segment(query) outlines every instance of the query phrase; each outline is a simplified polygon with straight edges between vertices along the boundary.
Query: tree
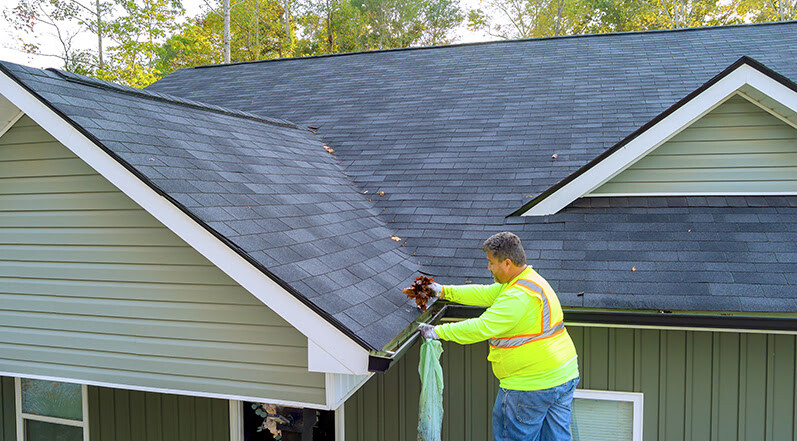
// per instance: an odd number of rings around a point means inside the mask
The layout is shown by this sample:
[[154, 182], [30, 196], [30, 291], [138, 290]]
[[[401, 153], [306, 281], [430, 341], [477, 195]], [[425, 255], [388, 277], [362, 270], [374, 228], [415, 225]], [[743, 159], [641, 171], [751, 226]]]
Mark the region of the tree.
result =
[[[62, 61], [64, 69], [84, 73], [89, 73], [103, 66], [103, 32], [105, 28], [104, 16], [108, 14], [110, 6], [106, 1], [94, 0], [19, 0], [15, 6], [3, 11], [5, 18], [16, 30], [23, 34], [19, 38], [21, 50], [28, 53], [56, 57]], [[96, 33], [98, 43], [96, 52], [89, 50], [76, 48], [74, 42], [76, 37], [86, 31]], [[55, 53], [41, 53], [41, 36], [52, 36], [59, 42], [59, 50]], [[47, 29], [44, 33], [38, 32], [41, 27]]]
[[366, 49], [380, 49], [406, 47], [422, 44], [429, 45], [448, 43], [452, 41], [448, 36], [450, 32], [461, 23], [464, 17], [457, 1], [447, 0], [363, 0], [359, 7], [362, 14], [366, 32], [364, 36]]
[[764, 22], [794, 20], [797, 19], [797, 0], [746, 0], [738, 3], [736, 11], [740, 16], [744, 17], [753, 22]]
[[469, 11], [468, 22], [470, 29], [485, 31], [490, 35], [506, 39], [582, 34], [588, 27], [593, 18], [594, 10], [588, 2], [583, 0], [488, 0], [485, 7]]
[[108, 24], [109, 35], [117, 44], [108, 48], [110, 59], [105, 68], [96, 72], [100, 78], [125, 84], [136, 87], [143, 87], [157, 80], [156, 64], [161, 44], [181, 27], [177, 19], [184, 11], [179, 0], [117, 0], [124, 14], [116, 18]]
[[315, 55], [329, 53], [352, 52], [362, 50], [364, 43], [365, 27], [360, 9], [356, 7], [348, 0], [318, 0], [301, 5], [303, 11], [298, 20], [298, 24], [302, 31], [302, 37], [297, 42], [297, 55]]

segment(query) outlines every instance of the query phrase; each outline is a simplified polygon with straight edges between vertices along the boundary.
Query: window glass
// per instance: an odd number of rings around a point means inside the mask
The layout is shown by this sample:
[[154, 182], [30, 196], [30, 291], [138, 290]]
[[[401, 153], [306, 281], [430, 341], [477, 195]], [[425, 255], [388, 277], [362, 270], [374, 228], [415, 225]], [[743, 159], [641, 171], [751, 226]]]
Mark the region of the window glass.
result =
[[31, 420], [25, 420], [25, 441], [83, 441], [83, 428], [76, 427]]
[[22, 413], [75, 420], [82, 421], [82, 390], [81, 385], [68, 383], [26, 379], [21, 379]]
[[631, 441], [633, 436], [633, 403], [626, 401], [599, 400], [576, 398], [573, 402], [573, 408], [571, 426], [572, 439], [576, 441], [580, 440], [587, 441]]

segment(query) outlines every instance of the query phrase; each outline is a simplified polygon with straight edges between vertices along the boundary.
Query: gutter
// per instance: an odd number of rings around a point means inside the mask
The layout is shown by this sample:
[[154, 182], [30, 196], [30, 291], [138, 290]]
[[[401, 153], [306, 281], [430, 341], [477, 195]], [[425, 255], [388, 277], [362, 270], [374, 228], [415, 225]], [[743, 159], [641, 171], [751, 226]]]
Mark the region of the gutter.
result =
[[[640, 327], [717, 330], [743, 330], [780, 333], [797, 333], [797, 317], [744, 316], [715, 314], [682, 314], [666, 312], [638, 312], [576, 309], [578, 310], [564, 310], [565, 322], [577, 325], [596, 325]], [[441, 322], [454, 322], [479, 317], [487, 308], [450, 304], [443, 301], [435, 304], [441, 304], [433, 314], [423, 314], [418, 321], [433, 324]], [[394, 351], [372, 352], [369, 358], [369, 372], [384, 373], [407, 352], [419, 338], [419, 334], [415, 328], [408, 335], [406, 334]], [[413, 322], [412, 327], [418, 327]]]

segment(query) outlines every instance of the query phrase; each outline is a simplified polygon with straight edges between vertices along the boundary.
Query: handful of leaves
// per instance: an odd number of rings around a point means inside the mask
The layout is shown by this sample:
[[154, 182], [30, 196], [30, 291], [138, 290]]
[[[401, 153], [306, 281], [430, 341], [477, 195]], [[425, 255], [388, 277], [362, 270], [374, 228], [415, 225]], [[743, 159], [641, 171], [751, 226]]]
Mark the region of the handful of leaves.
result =
[[430, 284], [435, 282], [432, 278], [424, 276], [418, 276], [411, 286], [403, 290], [402, 293], [415, 301], [417, 306], [423, 311], [426, 311], [428, 302], [434, 295], [430, 288]]

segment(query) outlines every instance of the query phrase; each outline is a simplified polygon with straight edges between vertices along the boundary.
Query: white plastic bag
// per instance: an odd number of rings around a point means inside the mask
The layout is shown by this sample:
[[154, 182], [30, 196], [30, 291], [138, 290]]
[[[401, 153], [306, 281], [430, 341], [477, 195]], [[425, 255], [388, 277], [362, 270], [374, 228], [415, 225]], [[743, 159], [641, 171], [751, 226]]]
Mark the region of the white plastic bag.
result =
[[440, 341], [426, 338], [420, 349], [420, 363], [418, 369], [421, 381], [421, 390], [419, 404], [418, 441], [441, 441], [441, 435], [443, 416], [443, 377], [440, 359], [443, 349]]

